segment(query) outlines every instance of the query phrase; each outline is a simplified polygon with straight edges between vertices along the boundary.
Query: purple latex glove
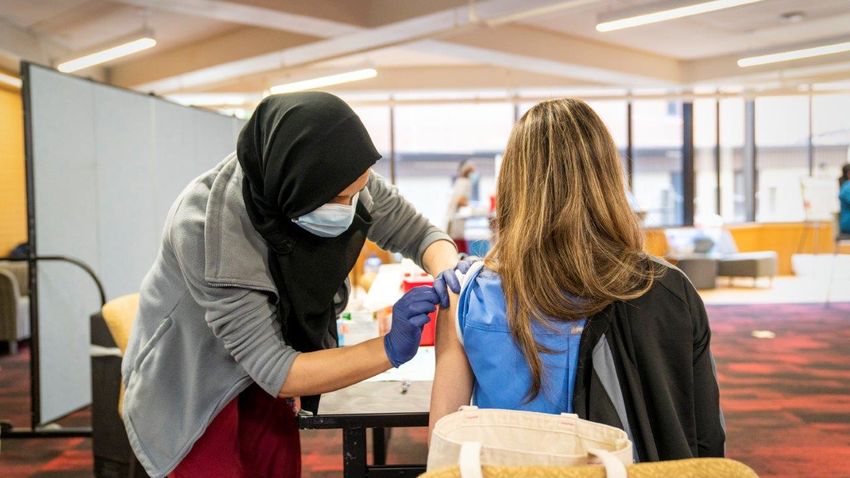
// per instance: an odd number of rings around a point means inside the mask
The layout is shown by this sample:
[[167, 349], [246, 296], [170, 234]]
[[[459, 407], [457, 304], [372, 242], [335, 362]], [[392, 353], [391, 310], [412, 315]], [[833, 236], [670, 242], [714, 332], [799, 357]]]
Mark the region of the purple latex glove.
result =
[[389, 332], [384, 338], [385, 351], [392, 365], [397, 367], [413, 358], [418, 349], [423, 327], [429, 320], [428, 314], [434, 311], [439, 300], [438, 296], [433, 287], [427, 286], [413, 288], [393, 305], [392, 324]]
[[456, 294], [460, 292], [460, 282], [454, 271], [459, 271], [464, 275], [475, 261], [473, 260], [463, 260], [458, 262], [454, 268], [445, 270], [437, 275], [433, 285], [439, 298], [439, 303], [442, 308], [449, 308], [449, 295], [448, 291], [450, 290]]

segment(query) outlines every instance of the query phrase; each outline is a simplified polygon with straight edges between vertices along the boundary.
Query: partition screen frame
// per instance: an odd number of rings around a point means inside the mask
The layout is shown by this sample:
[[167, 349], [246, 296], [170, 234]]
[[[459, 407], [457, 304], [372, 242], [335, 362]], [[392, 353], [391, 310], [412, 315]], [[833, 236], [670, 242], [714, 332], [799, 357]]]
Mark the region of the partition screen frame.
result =
[[24, 136], [27, 214], [28, 273], [30, 301], [29, 306], [30, 334], [30, 372], [31, 410], [31, 429], [35, 430], [41, 422], [39, 342], [37, 267], [34, 259], [37, 255], [37, 237], [35, 229], [35, 222], [34, 157], [32, 138], [32, 122], [30, 80], [30, 68], [34, 65], [22, 60], [20, 67], [20, 75], [22, 79], [22, 98], [24, 121]]

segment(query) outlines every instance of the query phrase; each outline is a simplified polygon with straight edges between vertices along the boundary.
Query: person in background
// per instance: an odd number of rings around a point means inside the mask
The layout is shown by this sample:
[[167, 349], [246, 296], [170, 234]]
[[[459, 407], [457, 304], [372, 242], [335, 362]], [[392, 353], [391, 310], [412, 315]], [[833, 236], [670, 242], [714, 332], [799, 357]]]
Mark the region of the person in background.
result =
[[839, 227], [841, 235], [850, 235], [850, 163], [846, 163], [842, 168], [842, 174], [839, 180], [840, 189], [839, 192], [840, 209], [839, 216]]
[[616, 147], [601, 119], [585, 102], [573, 99], [544, 101], [530, 109], [515, 126], [508, 143], [497, 185], [498, 240], [483, 262], [474, 263], [465, 275], [459, 297], [452, 297], [450, 311], [440, 311], [436, 345], [437, 364], [431, 402], [431, 423], [471, 402], [478, 407], [523, 410], [557, 414], [566, 413], [624, 429], [633, 441], [637, 461], [724, 456], [725, 434], [714, 364], [710, 349], [711, 328], [701, 299], [683, 272], [643, 253], [643, 238], [635, 215], [630, 213]]
[[447, 232], [450, 237], [454, 239], [463, 239], [464, 233], [465, 220], [456, 216], [462, 207], [469, 206], [473, 193], [473, 187], [476, 180], [477, 171], [474, 164], [467, 160], [463, 160], [458, 167], [458, 175], [455, 179], [447, 211], [448, 224], [447, 227]]

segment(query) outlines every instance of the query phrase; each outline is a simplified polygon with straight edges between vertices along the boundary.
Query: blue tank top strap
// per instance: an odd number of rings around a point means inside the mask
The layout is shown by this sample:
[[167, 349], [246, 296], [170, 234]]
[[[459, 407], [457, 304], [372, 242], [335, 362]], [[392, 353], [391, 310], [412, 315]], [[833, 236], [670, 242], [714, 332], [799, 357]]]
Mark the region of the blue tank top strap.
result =
[[467, 298], [470, 290], [469, 283], [475, 281], [484, 267], [484, 261], [476, 261], [461, 279], [461, 290], [459, 294], [456, 316], [457, 331], [459, 340], [463, 341], [462, 336], [462, 332], [466, 308]]

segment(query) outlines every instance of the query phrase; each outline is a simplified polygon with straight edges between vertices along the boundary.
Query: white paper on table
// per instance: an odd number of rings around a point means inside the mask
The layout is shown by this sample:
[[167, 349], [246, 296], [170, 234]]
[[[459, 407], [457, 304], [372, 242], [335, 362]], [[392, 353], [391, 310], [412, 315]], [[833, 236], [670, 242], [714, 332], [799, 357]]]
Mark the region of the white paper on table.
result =
[[367, 309], [374, 312], [384, 308], [393, 306], [398, 299], [403, 296], [402, 285], [405, 273], [409, 273], [413, 274], [424, 273], [424, 271], [407, 258], [401, 264], [382, 264], [363, 302], [363, 306]]
[[435, 373], [435, 349], [431, 346], [426, 347], [420, 347], [414, 358], [397, 368], [393, 368], [388, 371], [375, 376], [365, 381], [432, 381]]
[[401, 287], [403, 275], [403, 269], [401, 264], [385, 264], [380, 266], [377, 274], [363, 303], [366, 308], [372, 311], [379, 310], [386, 307], [391, 307], [402, 295]]

